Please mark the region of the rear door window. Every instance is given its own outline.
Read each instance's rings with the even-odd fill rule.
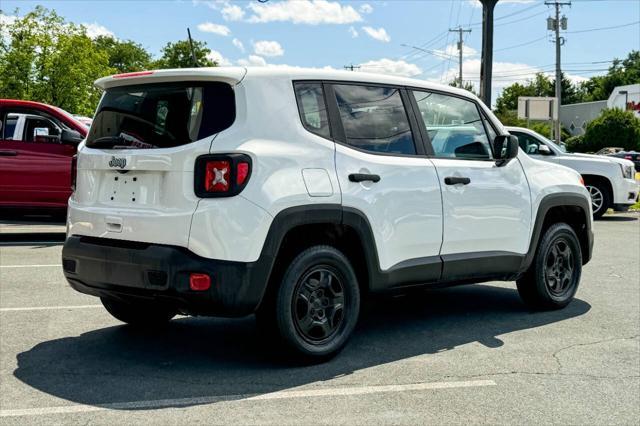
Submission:
[[[227,83],[213,82],[185,82],[183,83],[159,83],[116,87],[106,91],[99,105],[88,135],[86,145],[95,148],[164,148],[180,146],[215,134],[230,127],[235,119],[235,101],[233,89]]]
[[[333,86],[344,130],[347,144],[359,149],[376,153],[411,155],[416,155],[416,149],[408,118],[399,89],[394,87],[372,86],[348,84],[340,85]]]

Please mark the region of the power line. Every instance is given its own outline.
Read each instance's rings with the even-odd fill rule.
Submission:
[[[571,31],[567,31],[564,33],[571,34],[583,33],[585,32],[600,31],[614,29],[622,28],[626,27],[640,24],[640,21],[636,21],[625,24],[617,25],[615,26],[603,27],[587,29],[583,30]]]
[[[545,34],[544,36],[539,38],[522,43],[515,45],[513,45],[506,47],[498,49],[495,49],[494,52],[504,51],[507,50],[532,44],[540,41],[544,39],[547,39],[548,36]]]

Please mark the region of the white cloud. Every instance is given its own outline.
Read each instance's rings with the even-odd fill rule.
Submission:
[[[238,65],[245,66],[267,66],[267,63],[265,59],[260,56],[254,55],[249,55],[249,57],[245,59],[241,59],[237,61]]]
[[[352,38],[357,38],[359,35],[358,31],[352,26],[349,29],[349,34],[350,34]]]
[[[363,13],[364,14],[369,14],[373,12],[373,8],[370,4],[366,3],[364,4],[362,4],[359,8],[359,12]]]
[[[205,22],[197,26],[198,30],[204,32],[216,34],[224,36],[228,36],[231,32],[229,28],[223,25],[211,23],[212,22]]]
[[[253,44],[255,55],[270,57],[281,56],[285,53],[282,47],[277,41],[268,41],[264,40],[262,41],[258,41]]]
[[[98,38],[96,37],[102,36],[115,37],[114,33],[103,26],[99,24],[94,22],[95,23],[88,23],[82,24],[86,29],[87,36],[93,39]]]
[[[245,53],[245,49],[243,44],[239,39],[235,38],[232,40],[232,44],[241,51]]]
[[[325,24],[345,24],[362,21],[362,17],[352,6],[346,5],[342,5],[338,2],[325,0],[286,0],[286,1],[259,3],[253,2],[248,5],[248,8],[254,13],[247,20],[252,23],[279,22],[285,22],[289,21],[298,24],[308,24],[312,25]]]
[[[458,58],[459,52],[458,54],[457,42],[449,45],[443,50],[436,49],[433,51],[442,56],[449,56]],[[479,53],[477,50],[466,44],[463,44],[463,58],[468,57],[473,57],[478,55]]]
[[[362,26],[362,30],[366,32],[370,37],[376,40],[384,42],[388,42],[391,40],[390,37],[386,31],[383,27],[381,27],[377,29],[367,26],[363,27]]]
[[[224,57],[223,56],[220,52],[214,50],[210,50],[212,51],[208,55],[207,53],[207,58],[217,63],[218,66],[232,66],[232,65],[231,61]]]
[[[384,58],[377,60],[373,60],[360,64],[360,71],[395,75],[404,76],[413,76],[421,74],[422,70],[417,65],[400,60],[394,60],[386,58]]]
[[[240,7],[236,5],[228,4],[222,8],[221,13],[224,20],[231,21],[238,21],[242,20],[245,14],[244,10]]]

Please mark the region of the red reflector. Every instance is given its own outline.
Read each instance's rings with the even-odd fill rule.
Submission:
[[[582,185],[584,186],[585,185],[584,178],[583,180],[582,176],[580,176],[579,180]]]
[[[249,171],[249,164],[246,162],[241,162],[237,164],[236,175],[236,182],[238,185],[242,185],[245,181],[248,175]]]
[[[139,72],[135,72],[118,74],[112,76],[112,78],[126,78],[139,76],[150,75],[154,73],[154,71],[143,71]]]
[[[230,161],[209,161],[206,163],[205,186],[205,190],[208,192],[225,192],[229,190],[230,184]]]
[[[194,291],[204,291],[209,289],[211,285],[211,281],[209,275],[200,273],[190,273],[190,289]]]

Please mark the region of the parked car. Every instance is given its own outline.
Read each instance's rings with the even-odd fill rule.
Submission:
[[[4,99],[0,99],[0,207],[34,208],[65,209],[71,192],[72,160],[79,144],[87,134],[87,127],[59,108],[36,102]]]
[[[78,115],[73,115],[74,118],[82,123],[88,128],[90,127],[92,122],[92,118],[86,116]]]
[[[599,155],[609,155],[617,153],[624,150],[622,147],[606,147],[601,149],[594,154]]]
[[[640,153],[635,151],[621,151],[614,154],[609,154],[608,156],[619,158],[622,158],[633,162],[636,172],[640,172]]]
[[[99,298],[113,317],[133,325],[158,328],[178,313],[194,315],[244,316],[255,313],[266,333],[301,355],[319,360],[340,351],[354,330],[363,295],[495,280],[515,280],[522,299],[534,309],[559,309],[571,302],[578,287],[582,267],[591,257],[593,237],[590,197],[577,172],[566,167],[545,163],[519,153],[518,144],[486,106],[468,91],[417,80],[373,74],[324,70],[224,68],[151,71],[101,78],[95,85],[105,91],[86,142],[78,152],[77,186],[69,202],[68,235],[62,251],[63,272],[73,289]]]
[[[612,157],[588,154],[570,153],[565,152],[554,143],[538,133],[530,129],[518,127],[507,127],[509,133],[518,137],[520,146],[524,152],[537,159],[566,166],[578,171],[582,176],[591,195],[594,218],[599,218],[610,208],[619,211],[625,211],[636,202],[639,192],[639,185],[635,179],[634,164],[628,160]]]

